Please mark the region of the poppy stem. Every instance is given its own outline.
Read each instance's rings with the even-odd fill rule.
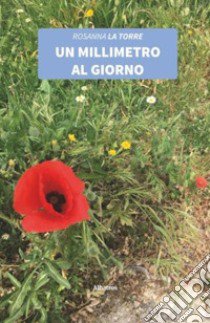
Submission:
[[[12,226],[13,226],[21,231],[22,231],[21,227],[19,226],[18,222],[12,220],[8,217],[0,213],[0,219],[4,220],[5,221],[11,225]]]

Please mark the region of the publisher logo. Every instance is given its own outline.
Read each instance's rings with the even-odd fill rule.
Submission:
[[[158,322],[166,322],[170,321],[181,322],[203,322],[210,321],[210,298],[209,300],[210,292],[210,254],[209,254],[176,286],[175,286],[174,290],[164,297],[160,303],[144,318],[145,322],[149,322],[153,323]],[[199,300],[201,304],[200,306],[194,305]]]

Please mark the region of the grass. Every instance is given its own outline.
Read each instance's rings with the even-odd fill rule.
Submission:
[[[28,322],[63,322],[68,322],[69,310],[64,301],[74,300],[78,305],[85,300],[86,290],[104,279],[109,268],[114,265],[121,267],[126,259],[116,254],[122,247],[127,236],[133,241],[133,252],[139,252],[144,263],[154,263],[161,274],[166,275],[170,272],[177,274],[182,270],[184,261],[178,249],[180,241],[196,242],[196,231],[193,218],[188,211],[195,192],[194,180],[196,175],[206,175],[209,170],[210,117],[209,110],[209,41],[210,37],[209,24],[210,7],[208,1],[153,1],[112,0],[106,1],[65,1],[12,0],[12,4],[2,0],[0,14],[1,31],[0,46],[0,191],[1,276],[3,280],[1,291],[2,297],[2,318],[8,323],[24,319]],[[37,79],[37,33],[39,28],[50,27],[93,27],[176,27],[179,32],[179,78],[175,81],[44,81]],[[86,183],[86,194],[91,206],[91,221],[74,226],[65,231],[42,235],[25,234],[18,223],[20,218],[12,209],[13,190],[18,179],[27,168],[41,160],[58,158],[73,167],[75,171]],[[148,95],[156,95],[157,103],[151,107],[145,102]],[[128,139],[132,144],[129,150],[121,150],[121,142]],[[84,13],[89,7],[94,10],[93,18],[85,18]],[[85,103],[79,103],[74,99],[82,93],[86,98]],[[69,142],[68,133],[76,135],[77,142]],[[116,149],[116,156],[108,156],[109,149]],[[89,88],[84,93],[80,88],[85,85]],[[2,239],[5,233],[9,234],[9,240]]]

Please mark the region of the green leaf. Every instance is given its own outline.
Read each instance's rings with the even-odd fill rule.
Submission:
[[[38,265],[26,278],[21,287],[13,304],[12,303],[9,310],[10,314],[10,315],[14,315],[14,313],[18,311],[22,305],[29,291],[32,287],[32,279],[35,272],[40,265]]]
[[[39,89],[41,91],[48,94],[50,93],[51,89],[49,82],[47,80],[43,80],[41,83],[41,85]]]
[[[41,309],[39,310],[41,314],[40,323],[46,323],[47,321],[47,314],[46,310],[42,307],[43,308],[39,308]]]
[[[2,308],[6,306],[7,304],[12,302],[13,296],[17,293],[13,293],[11,294],[7,294],[2,297],[1,298],[0,308]]]
[[[71,264],[67,261],[63,260],[57,260],[56,263],[57,266],[61,269],[67,270],[71,268]]]
[[[62,286],[63,286],[68,289],[70,288],[70,283],[65,279],[64,279],[57,269],[53,266],[51,262],[47,260],[45,260],[45,261],[47,272],[54,280]]]
[[[124,216],[124,217],[120,219],[122,225],[124,226],[124,225],[128,226],[133,227],[133,222],[131,218]]]
[[[47,273],[43,272],[39,275],[39,276],[35,285],[35,288],[33,289],[37,290],[41,288],[43,286],[49,282],[49,279]]]
[[[42,305],[36,294],[34,293],[31,299],[31,301],[35,309],[40,310],[42,307]]]
[[[31,300],[32,294],[31,292],[25,302],[25,317],[28,317],[30,310],[31,304]]]
[[[21,287],[21,283],[9,272],[7,272],[5,276],[7,277],[5,278],[8,278],[15,287],[20,288]]]
[[[4,321],[4,323],[12,323],[17,322],[18,319],[23,315],[24,307],[21,307],[20,309],[16,311],[14,315],[10,315],[9,318]]]
[[[34,127],[31,126],[29,129],[29,136],[32,137],[39,137],[40,136],[40,132],[38,128]]]
[[[10,315],[14,315],[15,312],[19,310],[23,303],[27,294],[31,287],[27,284],[28,285],[23,285],[18,294],[17,293],[17,297],[13,304],[11,305],[9,310],[10,314]]]
[[[19,248],[19,253],[22,259],[25,259],[25,255],[23,251]]]

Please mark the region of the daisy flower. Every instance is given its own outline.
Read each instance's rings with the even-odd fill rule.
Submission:
[[[153,96],[149,96],[146,98],[146,102],[149,104],[155,104],[157,100],[156,97],[152,95]]]
[[[87,86],[83,86],[82,85],[81,90],[85,92],[86,90],[87,92],[88,88]]]
[[[22,9],[17,9],[16,12],[18,14],[24,13],[24,10]]]
[[[83,103],[85,100],[85,96],[83,95],[79,95],[81,96],[78,96],[75,98],[76,102],[81,103]]]
[[[10,237],[10,235],[6,233],[5,233],[1,236],[2,240],[8,240]]]

